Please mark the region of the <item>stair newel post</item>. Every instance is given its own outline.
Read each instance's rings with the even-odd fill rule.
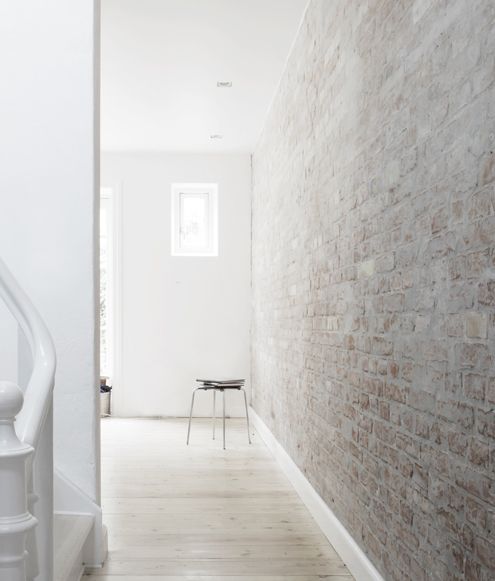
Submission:
[[[26,474],[26,465],[29,458],[33,453],[33,448],[18,439],[14,426],[14,422],[23,405],[23,394],[19,387],[12,382],[0,382],[0,535],[0,580],[5,581],[26,581],[26,538],[29,532],[36,524],[36,519],[29,513]]]

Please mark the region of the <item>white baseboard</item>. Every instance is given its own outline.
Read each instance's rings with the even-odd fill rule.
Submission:
[[[258,433],[273,455],[289,480],[321,529],[357,581],[385,581],[353,538],[324,501],[315,490],[269,429],[257,414],[254,409],[250,407],[250,417]]]

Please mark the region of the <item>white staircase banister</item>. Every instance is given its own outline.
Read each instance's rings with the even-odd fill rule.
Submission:
[[[29,344],[32,358],[32,373],[24,394],[24,404],[16,422],[16,430],[20,440],[36,448],[47,411],[51,403],[56,364],[55,348],[49,332],[44,322],[34,306],[3,261],[0,258],[0,296],[18,323]]]
[[[30,581],[37,578],[43,581],[52,581],[53,557],[53,511],[52,504],[53,496],[52,423],[51,414],[56,364],[54,344],[47,328],[38,312],[3,261],[0,258],[0,296],[16,320],[30,347],[31,360],[23,362],[31,371],[24,393],[13,383],[0,380],[0,580],[5,581]],[[37,530],[33,530],[38,521],[32,516],[35,511],[34,505],[38,498],[35,489],[36,454],[40,452],[40,460],[44,473],[39,484],[44,493],[40,500],[45,508]],[[42,553],[43,571],[39,566],[38,538],[40,538],[44,549]],[[50,449],[46,448],[47,441]]]
[[[0,484],[1,488],[0,501],[0,580],[5,581],[26,581],[27,576],[26,557],[26,548],[27,538],[35,526],[37,521],[29,511],[26,471],[28,461],[32,455],[34,450],[31,446],[20,441],[14,427],[14,421],[23,404],[23,395],[18,386],[11,382],[0,381]]]

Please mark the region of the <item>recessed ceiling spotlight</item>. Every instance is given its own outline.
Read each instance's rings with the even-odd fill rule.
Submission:
[[[223,139],[223,135],[219,134],[211,134],[210,137],[210,139],[217,139],[217,140],[219,139]]]
[[[220,88],[231,88],[232,86],[232,82],[230,81],[217,81],[217,87]]]

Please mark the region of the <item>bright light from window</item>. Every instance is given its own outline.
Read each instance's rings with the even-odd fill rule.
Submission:
[[[190,194],[184,193],[180,195],[180,244],[181,248],[196,249],[206,248],[209,243],[208,237],[209,235],[209,223],[208,208],[209,198],[208,194]]]
[[[113,351],[112,347],[113,319],[113,222],[112,188],[101,188],[100,209],[100,375],[110,377],[113,375]]]
[[[217,184],[172,184],[172,256],[218,256]]]

